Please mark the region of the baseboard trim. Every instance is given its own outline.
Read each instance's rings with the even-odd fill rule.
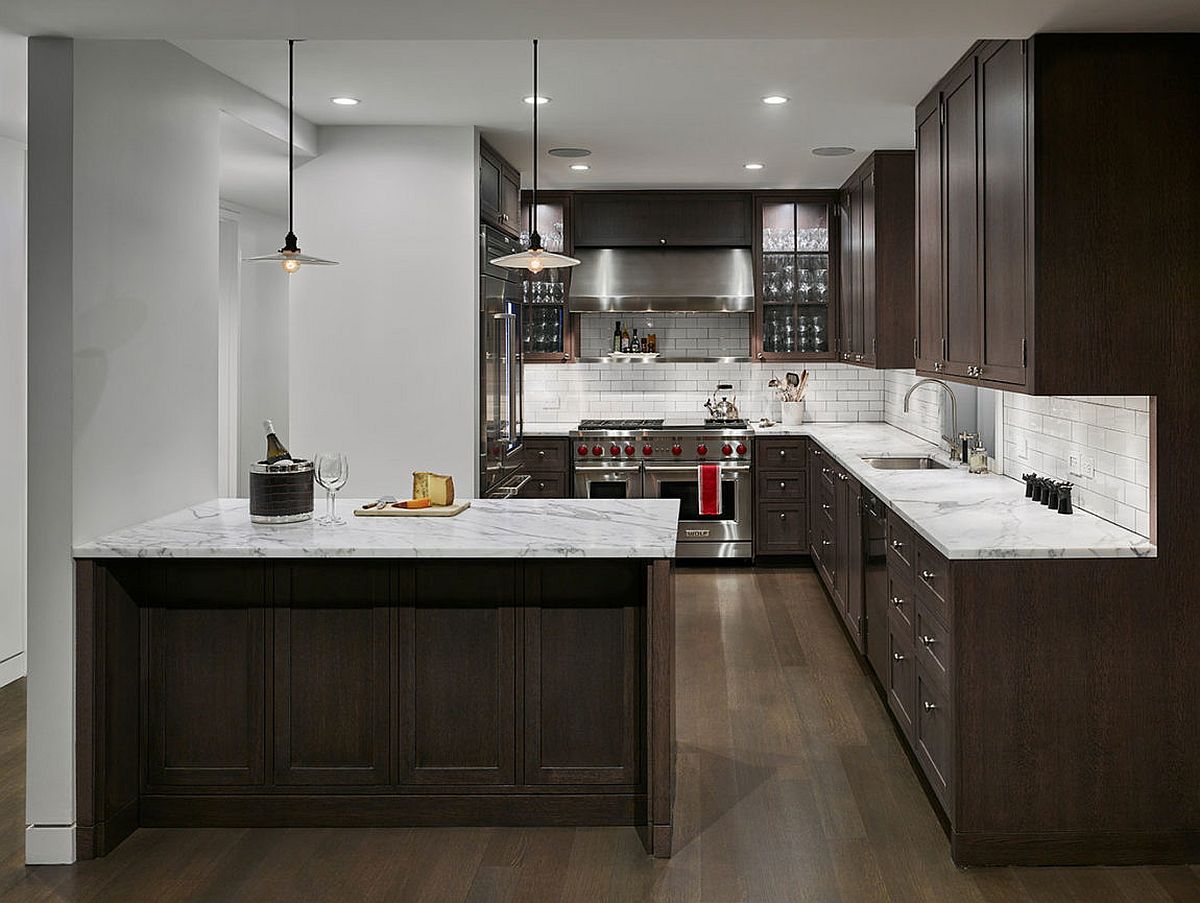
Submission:
[[[1028,833],[961,833],[950,830],[952,858],[958,866],[1037,866],[1191,864],[1200,862],[1200,830],[1152,832],[1058,832]]]
[[[75,861],[75,826],[41,825],[28,825],[26,829],[26,865],[51,865],[70,864]]]
[[[26,676],[26,652],[19,652],[0,663],[0,688]]]

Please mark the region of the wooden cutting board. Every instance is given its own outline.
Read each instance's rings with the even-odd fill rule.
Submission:
[[[426,508],[411,509],[397,508],[390,506],[382,509],[376,508],[365,509],[361,507],[355,509],[354,514],[361,517],[453,517],[470,507],[470,500],[463,500],[448,506],[433,506]]]

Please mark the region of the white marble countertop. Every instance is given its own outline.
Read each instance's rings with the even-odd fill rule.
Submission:
[[[551,421],[527,423],[522,426],[523,436],[530,438],[559,437],[564,438],[568,437],[570,432],[577,428],[579,420],[555,422]]]
[[[946,452],[893,426],[883,423],[826,424],[806,423],[797,427],[755,428],[756,436],[808,436],[818,441],[854,478],[875,494],[947,558],[957,559],[1157,557],[1157,549],[1148,539],[1077,508],[1073,516],[1060,515],[1025,498],[1024,484],[1002,474],[974,475],[958,464],[943,470],[879,470],[862,461],[862,456],[930,455],[949,464]]]
[[[473,500],[470,508],[455,517],[360,518],[352,515],[353,508],[369,500],[339,499],[338,510],[348,523],[338,527],[321,527],[312,521],[287,525],[251,524],[246,499],[217,499],[112,533],[74,548],[76,558],[571,558],[675,558],[679,502],[675,500]]]

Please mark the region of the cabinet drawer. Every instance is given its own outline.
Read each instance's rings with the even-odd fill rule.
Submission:
[[[785,471],[760,472],[758,478],[758,496],[760,500],[791,500],[802,499],[807,496],[806,475],[804,471],[799,470]]]
[[[947,694],[932,681],[921,666],[914,670],[916,702],[913,713],[913,734],[912,738],[915,755],[947,814],[951,812],[953,780],[952,733],[951,712]]]
[[[776,503],[760,503],[758,510],[758,533],[757,550],[763,554],[802,554],[804,550],[804,539],[806,531],[804,506],[791,503]]]
[[[892,512],[887,521],[887,532],[886,553],[889,566],[895,567],[906,572],[911,576],[914,567],[915,553],[914,543],[915,535],[911,527]]]
[[[935,614],[947,623],[952,623],[952,581],[949,561],[938,553],[923,539],[918,539],[915,560],[915,586],[919,597],[929,603]]]
[[[914,713],[916,693],[916,665],[913,656],[911,643],[904,634],[895,630],[892,623],[889,630],[887,678],[885,684],[887,703],[909,739],[914,738]]]
[[[930,678],[942,692],[949,692],[949,676],[952,664],[953,649],[952,636],[949,630],[940,619],[933,615],[929,606],[924,600],[918,599],[916,606],[914,626],[915,636],[914,650],[917,658]]]
[[[805,445],[802,437],[793,439],[762,439],[758,440],[756,452],[758,466],[762,468],[783,469],[794,469],[806,467]]]
[[[524,444],[524,458],[527,469],[534,472],[566,470],[569,464],[568,445],[568,439],[525,439]]]
[[[914,638],[916,614],[915,615],[916,602],[913,597],[911,581],[901,572],[889,566],[887,576],[888,619],[897,630],[901,630],[910,641]]]
[[[534,499],[561,498],[566,498],[570,496],[568,489],[568,479],[565,474],[555,473],[554,474],[534,472],[528,482],[522,487],[518,497]]]
[[[812,524],[810,546],[810,553],[822,571],[828,582],[832,582],[836,568],[836,552],[834,526],[823,518],[815,516],[811,518]]]
[[[816,492],[811,504],[815,512],[822,513],[831,526],[835,524],[836,512],[836,495],[834,485],[823,478],[818,478],[816,482]]]

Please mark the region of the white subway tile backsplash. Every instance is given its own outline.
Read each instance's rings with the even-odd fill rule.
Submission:
[[[659,353],[683,356],[748,356],[751,314],[721,314],[690,312],[651,314],[585,314],[581,316],[580,344],[582,357],[600,357],[612,351],[614,326],[619,322],[631,331],[637,328],[639,337],[654,333]]]

